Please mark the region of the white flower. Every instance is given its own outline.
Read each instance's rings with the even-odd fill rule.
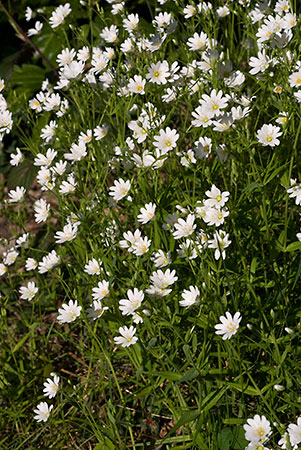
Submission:
[[[286,450],[288,448],[289,438],[288,434],[286,431],[281,437],[281,438],[278,442],[278,444],[281,448],[282,449]]]
[[[8,266],[13,264],[14,263],[16,259],[19,254],[16,250],[12,248],[13,249],[11,249],[3,254],[3,263]]]
[[[107,307],[103,307],[100,300],[94,300],[93,302],[87,310],[88,314],[88,317],[94,320],[95,320],[100,317],[101,317],[104,312],[104,311],[110,309]]]
[[[122,336],[114,337],[114,340],[117,345],[121,345],[123,347],[127,347],[136,343],[138,339],[138,338],[134,336],[136,332],[136,328],[132,326],[129,328],[126,326],[119,328],[119,332]]]
[[[28,6],[27,5],[25,12],[25,19],[27,22],[31,20],[33,12],[31,8]]]
[[[230,193],[227,191],[222,192],[213,184],[211,188],[211,190],[208,190],[204,193],[209,197],[208,199],[204,201],[204,205],[208,207],[222,208],[228,200]]]
[[[153,25],[157,27],[158,31],[163,32],[165,27],[169,25],[171,22],[172,17],[170,13],[165,12],[161,12],[156,16],[155,17],[153,21],[152,20]]]
[[[28,37],[30,37],[34,35],[36,35],[42,30],[43,26],[44,25],[40,22],[38,20],[35,24],[34,28],[29,29],[27,33]]]
[[[155,158],[147,151],[144,151],[141,156],[137,154],[133,154],[132,156],[132,160],[133,160],[136,167],[143,168],[150,167],[155,162]]]
[[[84,72],[85,62],[79,61],[71,61],[70,63],[62,67],[62,68],[59,72],[59,74],[65,85],[67,86],[68,84],[65,80],[75,79]]]
[[[228,78],[225,79],[225,83],[228,87],[233,88],[238,88],[244,83],[245,79],[245,77],[243,73],[238,70],[231,73]]]
[[[261,418],[259,415],[255,415],[253,419],[249,419],[247,420],[247,424],[244,425],[245,434],[245,438],[250,441],[254,443],[259,442],[264,442],[271,432],[270,422],[266,419],[266,417],[262,415]]]
[[[53,160],[57,154],[57,152],[50,148],[50,149],[47,150],[46,155],[41,154],[39,152],[34,160],[34,165],[37,166],[45,166],[46,168],[50,166]]]
[[[109,282],[108,282],[104,280],[99,282],[98,283],[98,287],[92,288],[93,293],[92,296],[94,300],[101,300],[105,297],[109,295]]]
[[[150,280],[152,284],[152,287],[157,291],[164,290],[169,286],[170,286],[175,283],[178,279],[176,275],[176,271],[168,269],[164,272],[161,270],[152,273]],[[146,292],[150,293],[150,291],[146,289]],[[168,293],[172,291],[168,290]]]
[[[167,79],[170,75],[168,63],[167,61],[163,61],[163,62],[159,61],[158,63],[152,63],[147,74],[146,73],[146,78],[150,80],[151,83],[155,83],[159,85],[161,84],[165,84],[167,83]]]
[[[61,99],[59,94],[58,93],[54,94],[54,93],[50,95],[46,95],[48,96],[44,98],[44,103],[43,108],[45,111],[49,111],[56,110],[60,107]]]
[[[193,150],[189,149],[184,155],[184,156],[181,157],[180,161],[181,165],[185,167],[189,167],[191,164],[195,164],[197,162],[195,158],[195,155]],[[181,155],[181,153],[178,154]]]
[[[80,61],[84,61],[84,62],[88,60],[90,56],[90,51],[88,46],[85,46],[83,47],[77,51],[77,59]]]
[[[121,3],[113,4],[112,7],[111,11],[113,15],[116,15],[123,11],[125,2],[119,2]]]
[[[47,272],[53,268],[53,267],[59,263],[60,259],[55,250],[52,250],[48,255],[44,256],[42,260],[39,264],[38,266],[38,270],[40,274]]]
[[[187,291],[185,288],[182,294],[181,293],[183,300],[180,301],[179,304],[184,307],[189,307],[192,305],[197,303],[199,299],[200,292],[198,288],[196,286],[192,286],[192,284]]]
[[[129,252],[133,252],[135,243],[140,240],[141,236],[141,234],[140,230],[137,229],[133,234],[131,231],[125,232],[123,234],[124,240],[119,241],[119,244],[121,248],[127,248]]]
[[[105,123],[103,126],[97,126],[94,130],[94,134],[95,140],[99,140],[103,139],[106,135],[108,131],[108,127]]]
[[[300,87],[301,85],[301,70],[300,70],[297,72],[292,73],[289,77],[289,82],[291,87]]]
[[[133,248],[132,252],[137,256],[140,256],[148,252],[149,248],[151,244],[151,240],[150,240],[146,237],[142,238],[142,237],[134,243],[132,247]]]
[[[159,135],[154,136],[154,140],[155,140],[153,143],[155,147],[162,151],[162,154],[166,154],[168,152],[172,149],[176,147],[178,138],[179,138],[179,135],[175,129],[171,130],[168,126],[165,130],[161,130],[159,131]]]
[[[203,126],[201,127],[205,128],[209,126],[212,125],[212,120],[211,120],[214,116],[214,114],[206,108],[202,106],[203,107],[200,106],[196,108],[196,110],[192,112],[192,115],[195,119],[191,122],[194,127],[198,127]]]
[[[36,269],[38,264],[36,260],[32,258],[27,258],[26,260],[25,267],[26,271],[30,271]]]
[[[249,61],[249,65],[253,68],[250,70],[250,74],[253,75],[257,74],[259,72],[263,72],[268,68],[271,61],[271,59],[270,58],[266,56],[265,50],[261,51],[258,52],[258,57],[251,57]]]
[[[196,14],[197,12],[197,10],[195,6],[191,5],[187,5],[183,10],[184,18],[189,18]]]
[[[206,158],[210,155],[212,147],[212,141],[210,138],[204,137],[200,137],[194,144],[195,148],[194,149],[195,154],[197,158]]]
[[[100,37],[106,41],[106,42],[111,43],[115,42],[118,38],[118,30],[117,26],[113,25],[111,25],[110,28],[106,27],[104,28],[100,34]]]
[[[79,143],[80,142],[84,142],[86,144],[90,142],[91,142],[92,138],[92,130],[89,130],[89,129],[85,132],[87,133],[81,132],[78,138]]]
[[[128,289],[127,294],[128,299],[123,299],[119,301],[119,308],[121,311],[123,316],[124,315],[132,315],[141,305],[144,298],[144,294],[143,291],[139,291],[136,287],[134,290]]]
[[[179,239],[191,235],[194,231],[196,227],[196,224],[194,224],[195,217],[192,213],[187,216],[186,222],[184,219],[180,218],[178,220],[174,225],[175,229],[177,230],[173,232],[173,235],[175,239]]]
[[[111,186],[110,189],[109,195],[111,195],[116,202],[117,202],[127,195],[130,189],[131,185],[130,181],[124,181],[124,180],[120,178],[119,180],[115,180],[114,182],[114,186]]]
[[[69,174],[67,178],[67,181],[63,181],[60,186],[59,189],[60,194],[65,195],[74,192],[76,188],[77,184],[76,182],[73,174]]]
[[[53,405],[48,406],[47,402],[40,402],[37,406],[37,407],[34,411],[35,414],[34,419],[38,422],[42,422],[40,421],[47,422],[48,419],[51,411],[53,407]]]
[[[226,317],[221,315],[219,319],[221,323],[216,325],[214,327],[217,331],[214,332],[219,335],[219,334],[223,335],[222,338],[223,340],[230,339],[237,331],[239,327],[239,324],[241,320],[240,312],[236,312],[232,318],[232,315],[228,312],[226,312]],[[246,439],[248,439],[247,436]]]
[[[64,66],[72,62],[74,59],[76,55],[76,53],[75,49],[72,48],[71,50],[68,48],[64,48],[57,56],[56,61],[58,62],[59,66]]]
[[[162,268],[166,266],[171,263],[171,252],[164,253],[161,249],[155,252],[154,252],[151,258],[156,268]]]
[[[27,242],[28,244],[29,237],[29,233],[25,233],[19,237],[16,242],[16,248],[23,246],[26,246]]]
[[[297,206],[298,205],[301,204],[301,184],[299,183],[297,183],[295,179],[291,179],[290,182],[291,187],[288,190],[287,188],[287,193],[291,194],[288,196],[291,198],[295,198],[295,202]]]
[[[11,203],[22,201],[24,196],[26,192],[26,189],[22,186],[17,186],[15,190],[10,190],[8,194],[9,198],[8,202]]]
[[[95,74],[99,74],[101,72],[105,69],[109,62],[108,58],[103,54],[95,55],[93,53],[93,57],[91,63],[92,68],[91,69],[91,73],[95,75]],[[96,80],[95,78],[95,82],[96,84]]]
[[[229,239],[229,234],[226,234],[224,231],[220,230],[221,231],[216,231],[214,234],[213,239],[208,241],[208,247],[211,248],[215,249],[215,253],[214,255],[216,260],[218,260],[222,255],[222,259],[225,259],[226,255],[225,251],[224,249],[228,247],[231,243]]]
[[[7,267],[2,263],[0,263],[0,276],[3,276],[7,271]]]
[[[135,29],[137,28],[139,22],[139,18],[138,14],[130,14],[127,18],[123,19],[123,28],[129,32],[131,32]]]
[[[59,387],[59,385],[60,377],[53,373],[49,374],[54,377],[53,380],[51,378],[47,378],[47,381],[43,383],[44,387],[43,391],[45,395],[46,396],[51,399],[55,397]]]
[[[11,131],[13,123],[12,117],[12,113],[7,110],[0,110],[0,133],[4,133],[8,134]]]
[[[85,266],[84,271],[90,275],[99,275],[100,273],[100,265],[102,265],[101,261],[100,264],[94,257],[93,259],[88,261],[88,262]]]
[[[179,249],[177,249],[177,251],[178,255],[182,258],[194,259],[198,257],[198,254],[196,250],[194,241],[190,240],[191,239],[186,239],[184,242],[179,245]]]
[[[244,449],[247,450],[270,450],[270,449],[266,447],[260,442],[250,442],[246,448]]]
[[[74,303],[71,299],[68,304],[63,304],[61,309],[60,307],[58,311],[59,313],[57,320],[61,323],[68,323],[72,322],[77,319],[76,318],[80,316],[80,314],[82,307],[77,305],[77,300],[74,301]]]
[[[61,5],[54,10],[49,20],[50,26],[53,28],[55,28],[63,23],[66,17],[70,14],[71,10],[69,2],[64,5]]]
[[[70,151],[72,153],[64,153],[64,158],[68,160],[75,161],[79,161],[84,157],[87,155],[86,146],[85,142],[79,142],[78,144],[74,143],[72,145]]]
[[[64,243],[72,240],[76,238],[78,229],[77,230],[77,226],[75,224],[73,225],[69,223],[68,224],[64,226],[63,231],[60,231],[55,234],[56,243]]]
[[[268,23],[261,26],[256,34],[258,44],[262,44],[262,43],[267,41],[272,40],[275,34],[274,31],[275,33],[274,25],[270,22],[268,22]]]
[[[290,424],[287,429],[288,435],[289,433],[290,442],[292,446],[299,445],[297,444],[301,443],[301,418],[300,416],[297,420],[297,425],[295,424]]]
[[[188,46],[190,50],[194,51],[203,50],[205,49],[208,43],[208,37],[206,33],[202,32],[200,33],[202,34],[194,33],[193,37],[189,38],[187,42],[187,46]]]
[[[31,300],[32,300],[38,291],[38,288],[36,287],[34,282],[28,282],[27,287],[26,286],[22,286],[19,290],[19,292],[21,295],[20,299]]]
[[[35,217],[35,221],[38,223],[45,222],[47,219],[49,214],[50,206],[44,199],[40,199],[36,201],[34,205]]]
[[[217,227],[223,224],[224,222],[224,218],[228,216],[229,214],[228,210],[227,209],[223,209],[215,208],[208,207],[208,208],[204,217],[203,218],[204,222],[205,222],[209,225],[214,225]]]
[[[224,17],[231,13],[230,12],[229,8],[226,6],[222,6],[224,7],[219,7],[216,11],[216,15],[219,17]]]
[[[24,156],[23,155],[19,148],[16,148],[17,153],[15,154],[11,154],[10,157],[11,158],[10,163],[13,166],[18,166],[21,161],[22,161]]]
[[[256,137],[257,137],[259,143],[260,143],[264,146],[269,146],[273,147],[280,144],[280,142],[277,138],[282,135],[280,128],[271,124],[264,124],[261,129],[257,131]]]
[[[145,80],[139,75],[134,75],[134,78],[130,78],[129,82],[128,87],[129,92],[136,93],[141,95],[145,93],[144,89],[145,87],[146,80]]]
[[[154,203],[149,203],[145,205],[145,207],[140,209],[140,213],[137,218],[138,221],[144,224],[148,223],[150,221],[154,218],[155,214],[156,206]]]
[[[207,115],[212,115],[216,117],[223,114],[222,109],[226,108],[228,103],[228,99],[225,97],[223,97],[223,93],[221,90],[217,92],[214,88],[210,94],[210,96],[206,95],[208,94],[203,94],[201,99],[199,100],[201,106],[205,113],[209,114]]]
[[[139,143],[143,142],[147,137],[147,133],[150,126],[149,123],[148,119],[140,120],[140,117],[139,120],[139,124],[138,121],[131,121],[128,123],[128,127],[134,132],[134,138],[138,140],[136,141]]]
[[[284,386],[279,384],[275,384],[274,387],[275,390],[280,391],[284,390],[286,388]]]

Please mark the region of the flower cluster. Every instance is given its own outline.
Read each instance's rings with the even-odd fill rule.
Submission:
[[[49,374],[54,378],[47,378],[47,382],[44,382],[44,387],[43,391],[44,395],[51,399],[55,397],[59,388],[59,384],[60,380],[59,376],[54,373]],[[53,408],[53,404],[50,405],[46,402],[40,402],[34,411],[35,414],[34,419],[38,422],[47,422],[51,411]]]
[[[80,1],[78,7],[83,9],[83,22],[88,18],[93,34],[83,41],[84,29],[68,23],[81,16],[66,3],[55,8],[45,22],[45,10],[26,9],[26,21],[42,16],[27,32],[27,37],[59,36],[56,54],[51,56],[54,66],[55,81],[45,80],[28,101],[28,124],[34,123],[34,132],[9,154],[12,171],[24,161],[33,167],[33,186],[18,179],[3,188],[3,210],[8,217],[15,216],[19,232],[11,237],[0,264],[1,281],[18,280],[16,292],[23,308],[33,308],[38,302],[42,312],[50,309],[56,318],[53,325],[62,334],[87,327],[93,336],[105,340],[106,357],[114,353],[115,359],[129,357],[145,371],[147,351],[155,347],[152,357],[159,368],[167,347],[165,329],[174,330],[185,354],[185,364],[177,371],[169,367],[170,382],[192,365],[211,365],[212,385],[216,370],[215,354],[221,360],[232,349],[223,369],[235,372],[244,359],[233,345],[244,333],[255,348],[260,333],[264,334],[264,348],[285,331],[284,321],[294,321],[281,304],[274,314],[275,294],[265,303],[260,299],[272,290],[286,293],[290,282],[282,290],[280,275],[295,265],[295,257],[287,267],[283,252],[293,214],[288,214],[288,198],[280,184],[298,207],[301,203],[301,183],[291,177],[298,164],[296,119],[299,115],[301,96],[301,62],[297,59],[298,19],[287,0],[251,4],[250,0],[228,1],[218,5],[204,1],[179,7],[178,3],[159,0],[150,24],[134,10],[128,13],[125,2],[108,0],[101,11],[105,18],[100,20],[99,7]],[[272,425],[264,415],[257,414],[243,426],[249,450],[265,450],[272,433]],[[14,120],[4,97],[0,94],[0,142],[12,129]],[[282,449],[289,443],[294,449],[301,441],[301,422],[299,417],[296,424],[289,424],[279,443]],[[44,385],[44,394],[51,399],[57,394],[60,378],[53,373]],[[35,420],[46,422],[53,407],[42,401],[35,410]],[[219,30],[235,33],[236,21],[241,48],[235,50]],[[265,334],[273,312],[278,333]],[[47,307],[40,301],[46,291],[50,299]],[[274,395],[284,386],[271,383]],[[239,329],[242,317],[251,323]],[[261,349],[260,358],[270,353]],[[4,89],[4,81],[0,79],[0,92]],[[270,226],[274,213],[278,221]],[[290,272],[286,279],[297,280]],[[282,366],[273,360],[270,367]],[[199,403],[191,397],[189,404]],[[190,344],[195,355],[190,357]],[[101,325],[102,333],[95,335]]]

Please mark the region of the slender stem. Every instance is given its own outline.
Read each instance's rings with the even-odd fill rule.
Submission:
[[[12,16],[2,3],[2,1],[0,0],[0,7],[6,15],[8,17],[9,21],[16,32],[18,37],[22,40],[26,42],[28,44],[38,53],[45,63],[50,68],[57,78],[59,78],[59,75],[57,71],[50,61],[48,59],[41,51],[29,38],[26,34],[14,19]]]

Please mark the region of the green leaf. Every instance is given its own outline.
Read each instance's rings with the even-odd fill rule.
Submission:
[[[301,249],[301,241],[296,241],[290,244],[286,247],[285,252],[291,252]]]
[[[7,185],[8,189],[14,189],[18,186],[24,186],[25,189],[28,190],[31,188],[32,184],[37,172],[37,167],[33,166],[32,161],[28,160],[24,160],[19,166],[13,167],[8,176]]]
[[[56,57],[59,52],[58,45],[58,38],[57,33],[54,32],[50,26],[45,23],[42,31],[32,39],[36,45],[53,65],[56,65]],[[48,70],[50,69],[48,66]]]
[[[214,391],[207,395],[205,399],[203,400],[200,408],[202,411],[202,413],[204,413],[208,411],[216,405],[216,404],[221,398],[224,395],[228,388],[228,384],[227,386],[225,386],[219,390],[218,391]]]
[[[178,383],[180,383],[184,382],[189,381],[199,376],[199,371],[193,368],[189,370],[178,380]]]
[[[261,391],[260,391],[253,387],[246,385],[242,385],[239,383],[227,382],[227,386],[230,388],[232,388],[238,390],[238,391],[248,395],[256,396],[261,394]]]
[[[168,436],[173,433],[182,426],[190,422],[195,420],[199,417],[200,413],[200,411],[198,410],[192,410],[184,413],[179,420],[170,431],[168,434]]]
[[[273,170],[273,171],[269,176],[268,173],[264,180],[264,185],[267,185],[281,170],[285,168],[287,164],[284,164],[284,165]]]
[[[17,351],[23,346],[30,335],[31,333],[31,331],[29,331],[15,346],[13,350],[13,354],[14,353]]]
[[[151,375],[162,377],[163,379],[167,379],[171,381],[179,381],[181,378],[181,374],[176,374],[178,373],[165,371],[163,372],[155,372]]]
[[[231,441],[232,441],[232,430],[229,428],[225,428],[221,430],[217,437],[217,441],[219,450],[229,450]]]
[[[35,65],[25,64],[21,66],[15,66],[11,79],[11,83],[15,90],[20,94],[27,92],[29,93],[33,93],[41,88],[42,83],[45,78],[46,70],[42,68]]]
[[[231,449],[236,450],[240,450],[247,447],[246,446],[250,443],[245,439],[245,432],[243,426],[238,426],[240,427],[235,427],[235,429],[233,431],[233,439],[231,445]]]

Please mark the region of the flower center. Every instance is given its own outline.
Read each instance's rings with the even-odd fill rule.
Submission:
[[[267,136],[267,142],[271,142],[273,138],[271,137],[273,136],[269,136],[268,138]]]
[[[258,436],[263,436],[265,435],[265,431],[263,427],[258,427],[255,432]]]
[[[157,72],[154,72],[154,75],[155,77],[159,77],[160,74],[159,71],[155,71]]]
[[[299,77],[296,79],[296,83],[299,84],[301,83],[301,77]]]

